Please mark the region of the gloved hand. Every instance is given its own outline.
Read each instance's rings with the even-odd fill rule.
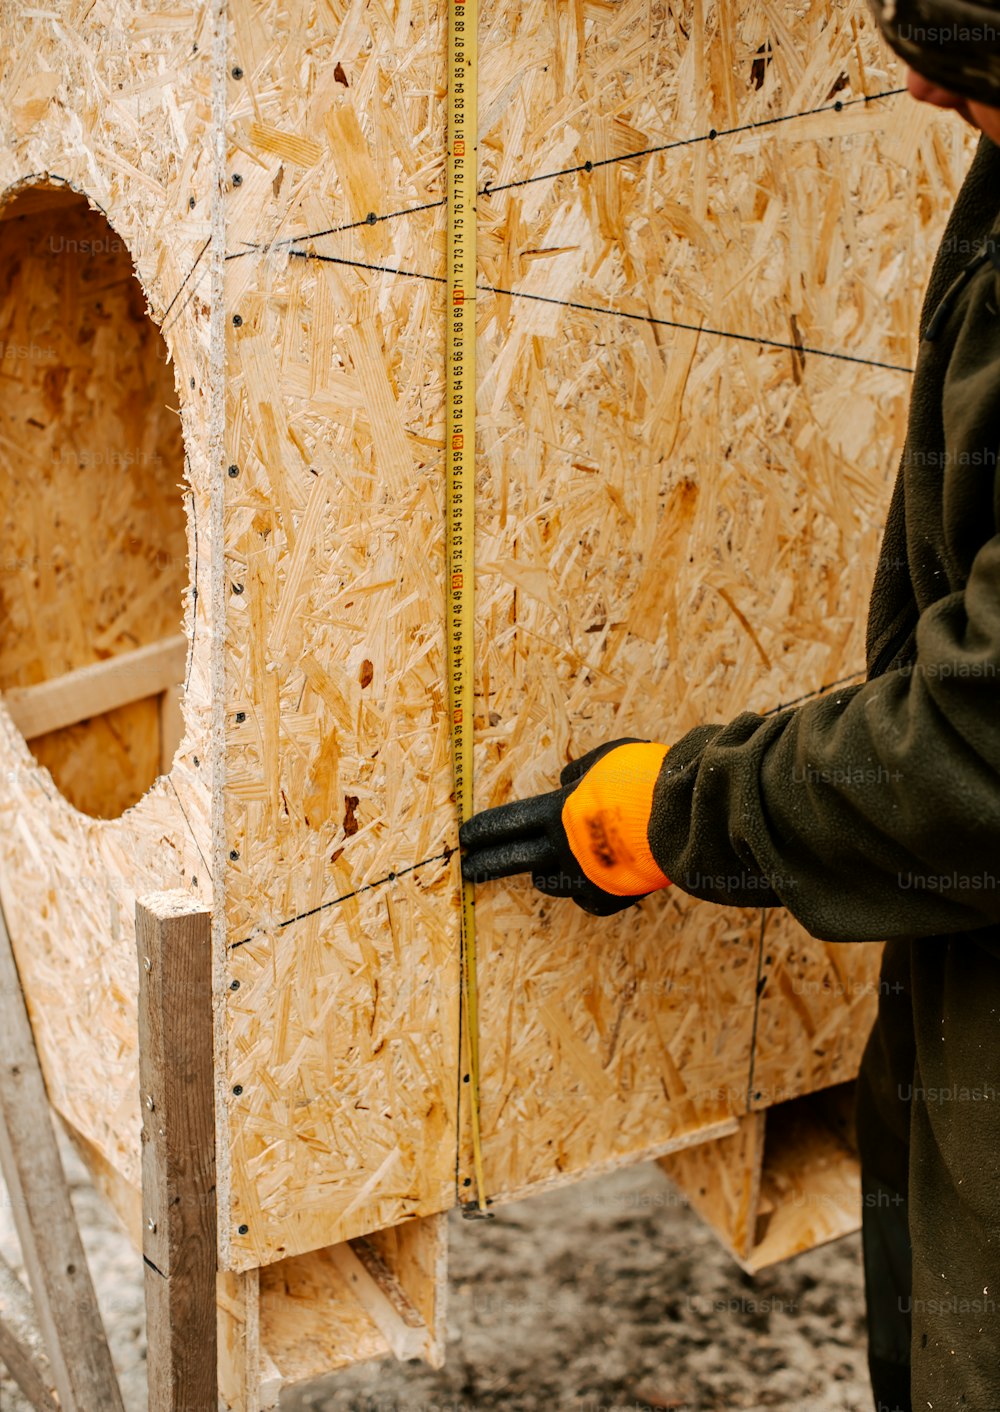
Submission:
[[[572,898],[584,910],[595,915],[612,915],[650,892],[671,885],[652,857],[647,838],[654,786],[668,746],[625,738],[602,745],[563,767],[560,789],[480,812],[462,824],[458,838],[463,849],[462,874],[467,881],[484,882],[530,870],[535,887],[548,895]]]

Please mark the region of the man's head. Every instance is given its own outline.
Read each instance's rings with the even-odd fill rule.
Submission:
[[[1000,142],[1000,0],[868,0],[883,37],[908,66],[907,87],[916,99],[954,110],[994,140]]]

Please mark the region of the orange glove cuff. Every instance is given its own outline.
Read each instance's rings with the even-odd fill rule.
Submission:
[[[572,852],[588,879],[614,896],[639,895],[671,885],[653,858],[647,835],[655,784],[669,747],[651,743],[629,743],[609,751],[590,768],[564,802],[561,819]]]

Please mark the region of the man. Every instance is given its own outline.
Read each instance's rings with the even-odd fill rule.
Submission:
[[[726,726],[699,726],[672,745],[613,741],[563,769],[560,790],[483,812],[462,825],[463,875],[478,882],[528,871],[537,887],[604,916],[671,882],[706,900],[733,905],[785,905],[816,937],[843,942],[886,939],[877,1018],[859,1074],[857,1114],[863,1177],[863,1232],[871,1378],[879,1412],[1000,1410],[1000,1],[871,0],[884,36],[910,67],[907,82],[913,98],[954,109],[983,133],[936,258],[925,299],[906,444],[890,507],[868,612],[868,680],[765,718],[746,711]]]

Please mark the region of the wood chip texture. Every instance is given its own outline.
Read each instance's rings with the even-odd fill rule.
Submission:
[[[183,742],[159,779],[155,728],[102,719],[33,754],[0,711],[0,881],[53,1102],[133,1185],[139,1180],[133,913],[136,893],[181,887],[213,907],[220,1253],[225,1267],[245,1271],[448,1208],[472,1175],[463,1040],[459,1020],[458,876],[444,657],[444,4],[423,0],[234,0],[216,7],[63,2],[52,8],[9,3],[0,17],[0,184],[14,212],[22,184],[70,187],[87,200],[24,212],[43,237],[71,219],[123,242],[136,287],[111,290],[89,341],[79,303],[89,264],[46,287],[30,258],[17,270],[0,220],[0,335],[20,347],[48,340],[57,294],[67,311],[51,358],[4,356],[1,686],[29,684],[184,628],[188,638]],[[565,761],[616,735],[672,741],[694,724],[772,707],[862,670],[866,597],[904,428],[920,301],[934,247],[973,150],[959,120],[890,94],[902,81],[860,2],[583,0],[571,5],[483,0],[481,16],[475,782],[477,808],[552,788]],[[878,946],[824,946],[782,914],[705,906],[674,888],[607,922],[539,895],[523,879],[479,892],[483,1136],[487,1190],[497,1201],[732,1130],[740,1114],[851,1077],[873,1013]],[[83,475],[55,458],[82,437],[93,454],[139,437],[165,461]],[[101,819],[73,804],[95,768],[142,755]],[[166,349],[159,382],[139,385],[142,340]],[[148,312],[131,329],[136,289]]]

